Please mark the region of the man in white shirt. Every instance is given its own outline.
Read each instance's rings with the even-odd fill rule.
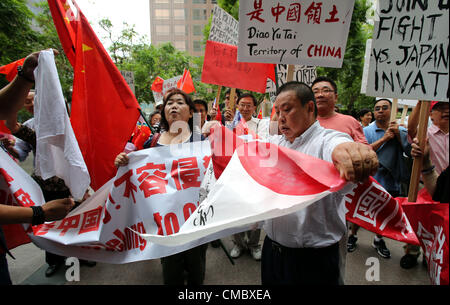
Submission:
[[[237,101],[237,107],[242,117],[245,121],[249,129],[262,138],[266,138],[268,135],[268,124],[259,119],[253,117],[257,106],[256,98],[251,93],[247,93],[240,95]],[[233,258],[238,258],[242,254],[245,249],[248,249],[255,260],[261,260],[261,248],[259,244],[260,234],[261,229],[255,229],[245,232],[235,234],[232,239],[234,246],[230,253]]]
[[[262,253],[261,275],[263,285],[286,284],[340,284],[339,255],[339,242],[347,231],[343,200],[344,192],[336,192],[325,197],[314,204],[298,212],[265,221],[263,227],[267,235],[264,242]],[[321,127],[317,120],[317,109],[313,92],[306,84],[297,82],[289,82],[279,88],[274,106],[278,120],[279,129],[282,134],[269,138],[272,142],[333,163],[340,173],[341,177],[349,181],[358,182],[366,180],[370,175],[375,173],[378,167],[378,160],[375,152],[368,146],[361,143],[355,143],[348,134]]]

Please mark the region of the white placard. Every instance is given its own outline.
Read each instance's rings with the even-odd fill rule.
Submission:
[[[353,12],[354,0],[345,0],[335,1],[331,0],[315,1],[269,1],[257,0],[253,1],[241,1],[239,11],[239,29],[238,62],[249,62],[274,63],[331,67],[341,68],[345,52],[348,32]]]
[[[375,18],[375,24],[370,52],[369,67],[367,71],[367,86],[361,90],[370,96],[378,96],[408,99],[448,101],[448,86],[449,80],[448,75],[449,19],[448,0],[446,5],[439,1],[399,1],[379,0]]]
[[[294,69],[293,80],[296,81],[305,83],[310,86],[317,76],[316,67],[310,66],[296,65]],[[288,66],[281,64],[277,64],[277,75],[278,85],[280,86],[286,83]],[[276,85],[272,80],[268,79],[267,82],[266,93],[268,93],[271,100],[276,94]]]
[[[238,34],[239,22],[224,10],[216,5],[214,8],[213,16],[212,18],[210,32],[208,40],[213,41],[219,42],[232,45],[238,45]]]

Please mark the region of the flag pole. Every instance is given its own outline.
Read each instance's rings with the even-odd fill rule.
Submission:
[[[424,151],[426,138],[426,133],[428,126],[427,122],[428,118],[430,105],[430,101],[422,101],[420,107],[418,130],[417,136],[419,143],[420,148],[422,152]],[[414,158],[411,176],[408,197],[408,202],[416,202],[418,193],[418,188],[421,170],[422,170],[422,162],[423,156]]]
[[[222,86],[218,86],[218,90],[216,96],[216,105],[219,105],[220,100],[220,96],[222,88]]]
[[[396,120],[396,118],[398,110],[398,99],[396,98],[394,98],[392,103],[391,112],[390,122],[392,122]]]
[[[288,65],[287,76],[287,82],[293,81],[293,77],[295,66],[295,65],[288,64],[290,65]]]
[[[154,132],[155,134],[155,132],[154,128],[150,125],[147,119],[144,115],[141,109],[142,108],[138,108],[138,110],[141,116],[144,120],[147,125],[150,129],[153,135]]]

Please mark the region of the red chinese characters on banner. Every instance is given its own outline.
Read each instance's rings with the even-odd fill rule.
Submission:
[[[360,226],[370,231],[395,240],[412,244],[418,245],[419,242],[400,204],[371,177],[366,183],[361,183],[356,186],[353,191],[346,195],[345,200],[346,207],[348,211],[346,215],[347,220]]]
[[[274,6],[270,8],[271,15],[274,17],[275,24],[279,22],[281,18],[286,18],[286,21],[300,23],[301,21],[301,3],[297,2],[290,3],[289,6],[284,5],[279,2]],[[306,23],[321,24],[322,14],[323,2],[312,1],[312,2],[305,11],[304,15],[306,16]],[[265,24],[265,20],[261,17],[264,11],[262,4],[262,0],[255,0],[253,6],[254,10],[245,14],[250,17],[250,21],[255,20]],[[322,20],[326,23],[332,23],[339,22],[340,19],[335,16],[339,13],[337,9],[336,5],[333,5],[331,10],[328,13],[329,18]],[[283,15],[286,14],[286,17]]]
[[[431,199],[426,201],[420,200],[426,196],[423,197],[419,191],[418,199],[416,203],[409,203],[406,198],[398,198],[402,203],[402,207],[406,214],[416,234],[422,248],[424,254],[424,258],[427,262],[429,278],[432,284],[439,285],[449,285],[449,279],[449,208],[447,203],[443,203],[433,202]]]
[[[315,3],[314,0],[305,12],[305,16],[307,16],[307,23],[311,23],[310,22],[317,24],[320,24],[320,20],[322,12],[322,2]]]
[[[325,22],[328,23],[339,22],[340,19],[335,17],[338,13],[338,11],[335,5],[333,5],[333,8],[331,12],[329,13],[330,17],[327,19],[325,19]]]
[[[22,189],[20,189],[14,193],[14,196],[16,199],[22,206],[26,207],[35,206],[35,204],[31,198],[31,196]]]
[[[166,187],[168,183],[168,180],[164,178],[166,178],[167,173],[163,172],[166,168],[165,164],[161,164],[147,163],[146,165],[137,169],[137,175],[140,175],[137,180],[141,183],[138,188],[144,193],[144,197],[147,198],[153,195],[158,194],[163,194],[167,193]],[[153,170],[156,170],[152,173],[149,173]]]
[[[300,22],[301,16],[301,4],[297,3],[292,3],[289,8],[287,15],[287,21],[294,21],[298,23]]]
[[[134,194],[137,190],[136,186],[131,182],[131,178],[133,174],[133,170],[129,170],[123,175],[121,177],[114,181],[114,186],[117,187],[123,183],[125,182],[125,190],[123,196],[129,198],[131,194],[133,200],[136,204],[136,200]]]
[[[171,175],[175,182],[176,188],[178,190],[186,189],[193,187],[200,187],[201,181],[199,181],[200,174],[200,170],[198,166],[196,157],[189,158],[185,158],[173,161]]]
[[[259,16],[261,16],[263,11],[262,6],[262,0],[254,0],[254,8],[255,10],[249,13],[246,14],[249,16],[250,16],[250,20],[256,19],[257,20],[260,22],[264,23],[266,21]]]
[[[46,235],[49,231],[54,229],[60,231],[59,235],[64,236],[69,230],[76,229],[78,230],[78,235],[89,232],[94,231],[99,231],[100,223],[102,219],[102,213],[104,207],[100,206],[96,208],[85,212],[81,214],[74,215],[63,219],[58,226],[56,221],[54,222],[46,223],[32,227],[35,236],[41,236]]]

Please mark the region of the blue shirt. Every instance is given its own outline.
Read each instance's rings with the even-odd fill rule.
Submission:
[[[411,145],[407,140],[407,130],[401,126],[399,127],[401,144],[396,137],[382,144],[376,152],[379,160],[379,168],[374,177],[389,193],[399,193],[401,189],[401,182],[409,181],[410,177],[410,171],[406,164],[404,154],[410,157]],[[376,120],[363,129],[366,138],[369,144],[371,144],[377,141],[384,136],[386,130],[379,128],[376,124]]]

